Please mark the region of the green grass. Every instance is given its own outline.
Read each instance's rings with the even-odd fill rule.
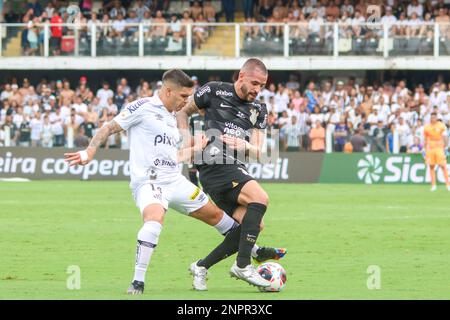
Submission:
[[[203,256],[223,239],[214,229],[197,221],[169,210],[158,247],[153,256],[147,276],[145,296],[131,299],[450,299],[450,193],[442,187],[432,194],[427,186],[394,185],[390,186],[265,184],[271,199],[270,207],[265,217],[266,228],[258,240],[259,244],[288,247],[289,254],[281,262],[287,272],[287,285],[282,293],[260,293],[253,287],[229,277],[228,270],[232,263],[230,258],[211,269],[207,292],[193,292],[187,268],[191,262]],[[134,265],[136,235],[141,225],[140,216],[130,194],[127,182],[101,182],[37,181],[29,183],[0,183],[0,299],[130,299],[124,293],[132,277]],[[81,290],[67,290],[67,267],[75,264],[81,268]],[[367,267],[375,264],[381,268],[381,290],[367,289]]]

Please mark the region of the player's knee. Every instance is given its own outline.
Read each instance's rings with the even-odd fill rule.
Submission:
[[[257,198],[256,196],[255,202],[257,202],[266,206],[267,207],[269,203],[269,198],[266,192],[265,191],[261,191],[260,193],[259,191]]]

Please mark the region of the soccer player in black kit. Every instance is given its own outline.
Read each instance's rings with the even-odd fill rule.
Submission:
[[[269,281],[260,276],[251,262],[252,249],[255,244],[263,224],[263,216],[267,209],[268,201],[268,195],[256,181],[250,176],[246,170],[245,164],[239,154],[244,154],[253,158],[260,158],[267,118],[267,110],[265,105],[259,103],[256,99],[259,93],[266,85],[268,74],[267,70],[263,62],[257,59],[249,59],[244,64],[235,83],[215,82],[209,82],[199,89],[187,105],[177,113],[178,128],[188,133],[188,117],[196,112],[204,113],[206,134],[209,142],[203,152],[203,161],[198,167],[201,183],[205,192],[209,194],[217,206],[233,216],[241,224],[226,235],[225,240],[205,258],[191,264],[190,270],[194,277],[194,290],[197,286],[196,283],[202,284],[198,287],[205,287],[207,271],[211,266],[231,255],[238,252],[237,258],[230,270],[230,275],[256,286],[265,287],[270,285]],[[260,248],[256,255],[264,259],[281,259],[287,251],[284,249],[268,248]]]

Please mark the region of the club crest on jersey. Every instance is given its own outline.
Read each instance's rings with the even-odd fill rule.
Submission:
[[[251,123],[254,125],[256,124],[257,118],[259,114],[259,112],[255,109],[251,109],[250,111],[251,113],[250,118],[249,118]]]

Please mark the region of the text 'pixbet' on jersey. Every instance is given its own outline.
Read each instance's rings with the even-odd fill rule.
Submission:
[[[172,146],[176,146],[176,140],[172,137],[170,137],[164,133],[163,135],[156,135],[154,139],[154,144],[155,146],[159,144],[166,144]]]

